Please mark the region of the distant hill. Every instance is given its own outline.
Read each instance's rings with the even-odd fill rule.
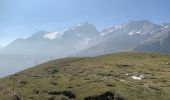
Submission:
[[[25,100],[78,100],[95,100],[168,100],[170,97],[170,73],[169,75],[170,67],[170,56],[157,54],[150,54],[133,52],[129,53],[117,53],[101,56],[96,57],[76,58],[66,58],[52,61],[42,64],[36,66],[4,78],[0,78],[0,98],[3,100],[12,100],[11,90],[13,89],[13,79],[16,79],[15,88],[15,92]]]

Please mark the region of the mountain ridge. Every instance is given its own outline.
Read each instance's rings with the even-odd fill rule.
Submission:
[[[53,32],[39,31],[35,33],[29,37],[24,39],[23,38],[19,38],[14,41],[7,46],[0,50],[0,66],[5,66],[5,69],[0,71],[1,74],[4,73],[11,72],[9,68],[10,68],[13,66],[15,66],[14,72],[22,68],[22,69],[26,67],[27,66],[32,66],[36,64],[35,62],[41,63],[47,61],[52,57],[53,57],[53,59],[65,57],[72,54],[73,53],[81,50],[85,48],[89,45],[89,41],[96,37],[96,35],[99,35],[99,33],[95,27],[91,24],[86,22],[87,23],[82,24],[70,29],[62,32],[62,38],[60,37],[61,35],[60,33],[58,37],[58,32]],[[29,63],[28,65],[26,64]]]
[[[128,51],[133,51],[137,50],[133,48],[138,47],[136,46],[140,45],[146,40],[148,40],[155,37],[157,35],[161,35],[161,32],[165,32],[164,33],[163,35],[167,33],[168,26],[166,26],[170,24],[168,24],[158,25],[153,23],[146,20],[141,20],[137,21],[132,21],[128,23],[117,26],[115,26],[111,28],[105,29],[101,34],[101,38],[102,42],[97,43],[99,44],[93,45],[93,46],[86,49],[76,54],[78,56],[94,56],[102,54],[105,54],[113,52]]]

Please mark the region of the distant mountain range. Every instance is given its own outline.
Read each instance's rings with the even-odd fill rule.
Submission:
[[[62,32],[50,32],[40,31],[25,39],[20,38],[15,40],[7,46],[0,50],[0,66],[4,67],[0,71],[0,76],[4,75],[24,69],[28,66],[32,66],[49,60],[54,59],[65,57],[72,54],[80,51],[90,46],[92,44],[89,44],[92,39],[93,41],[96,37],[100,36],[100,34],[95,27],[91,24],[87,22],[85,22],[77,25],[66,30]]]
[[[170,41],[170,24],[166,24],[164,25],[165,27],[158,31],[154,33],[154,35],[150,38],[146,40],[142,43],[140,44],[135,48],[134,49],[135,51],[148,52],[158,52],[163,53],[170,54],[170,43],[169,45]]]
[[[103,41],[78,53],[77,55],[82,56],[94,56],[108,53],[126,51],[138,51],[149,52],[153,52],[170,53],[170,46],[167,42],[169,41],[170,29],[170,24],[166,24],[158,25],[150,22],[146,20],[142,20],[138,21],[132,21],[126,24],[125,24],[118,26],[114,26],[114,27],[103,30],[98,38],[102,39]]]
[[[15,72],[19,70],[25,69],[26,67],[31,66],[47,61],[51,59],[61,58],[69,56],[95,56],[115,52],[130,51],[153,52],[167,53],[170,54],[170,24],[166,23],[159,25],[150,22],[146,20],[142,20],[138,21],[131,21],[127,23],[109,28],[105,29],[100,32],[91,24],[87,22],[79,24],[66,30],[62,32],[52,32],[40,31],[25,39],[19,38],[0,50],[0,66],[4,67],[0,72],[0,76]]]

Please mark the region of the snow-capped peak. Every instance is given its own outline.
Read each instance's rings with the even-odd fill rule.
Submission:
[[[105,30],[105,32],[103,32],[99,35],[102,36],[103,36],[114,31],[124,28],[127,24],[123,24],[121,25],[115,26],[109,29]]]
[[[51,32],[46,34],[45,33],[44,38],[47,38],[51,40],[57,39],[61,39],[63,35],[63,33],[61,32]]]

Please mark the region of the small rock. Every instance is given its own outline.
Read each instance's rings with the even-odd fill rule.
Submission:
[[[27,81],[18,81],[18,83],[23,84],[27,84]]]
[[[35,89],[33,89],[33,94],[39,94],[39,90]]]

